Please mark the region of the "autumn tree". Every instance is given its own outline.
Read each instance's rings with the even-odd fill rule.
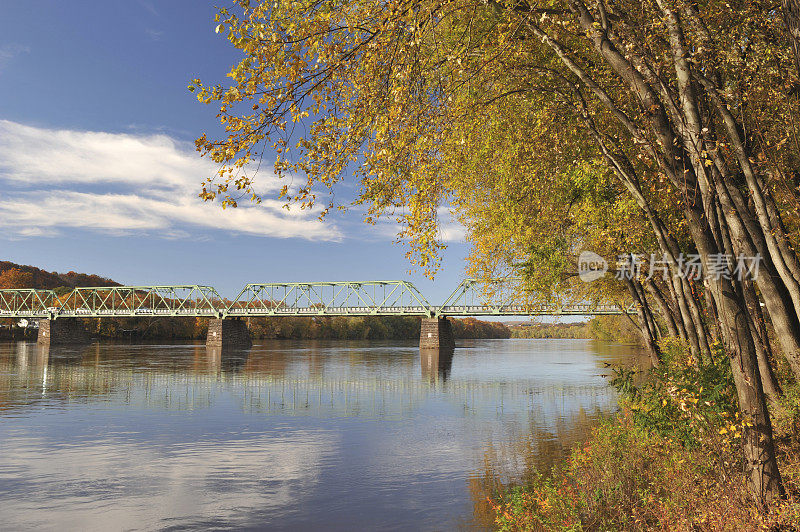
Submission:
[[[659,284],[636,278],[627,288],[641,309],[649,299],[659,305],[670,332],[685,338],[697,358],[710,356],[710,337],[718,335],[730,360],[742,412],[752,425],[744,433],[745,462],[752,493],[763,503],[782,493],[764,390],[770,348],[763,323],[768,318],[796,375],[800,373],[800,266],[793,240],[800,212],[797,194],[797,101],[791,76],[796,74],[796,2],[647,0],[556,0],[539,2],[482,0],[393,0],[377,3],[354,0],[255,3],[239,0],[235,10],[221,10],[217,27],[244,56],[231,71],[232,86],[208,86],[196,79],[190,86],[201,102],[217,104],[226,135],[219,141],[202,136],[196,146],[222,169],[206,183],[201,196],[234,207],[244,196],[256,201],[254,168],[274,152],[277,173],[306,176],[301,187],[283,189],[282,198],[306,207],[322,201],[327,209],[335,205],[321,193],[353,174],[362,186],[357,202],[367,207],[368,219],[393,215],[401,225],[400,237],[410,243],[410,257],[430,273],[438,266],[440,208],[454,204],[475,240],[474,265],[491,272],[503,268],[526,273],[527,289],[544,294],[543,287],[563,288],[565,265],[555,254],[575,251],[580,242],[613,252],[636,242],[663,253],[671,274]],[[680,255],[696,251],[706,273],[721,266],[733,269],[730,257],[761,257],[758,279],[706,275],[700,284],[681,274]],[[603,217],[613,207],[621,210],[608,220],[625,231],[604,236]],[[640,311],[640,327],[651,328],[653,315]],[[550,257],[548,267],[532,267],[534,257]],[[592,192],[592,178],[608,185]],[[581,206],[578,216],[568,215],[575,202]]]
[[[0,289],[13,289],[34,288],[34,280],[32,274],[15,268],[11,268],[0,273]]]

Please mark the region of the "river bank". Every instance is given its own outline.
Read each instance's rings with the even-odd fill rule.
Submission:
[[[591,339],[617,343],[642,344],[641,333],[629,317],[625,316],[607,315],[609,316],[595,316],[587,321],[577,322],[567,322],[514,324],[510,327],[513,338],[551,339]]]
[[[645,384],[634,384],[632,372],[617,369],[612,382],[620,393],[619,410],[591,431],[591,437],[575,447],[569,456],[548,469],[528,468],[522,481],[498,486],[488,500],[499,530],[739,530],[793,530],[800,521],[800,386],[792,380],[788,366],[779,371],[784,394],[780,401],[771,404],[776,449],[787,497],[765,509],[759,507],[748,490],[742,462],[742,434],[749,421],[740,417],[729,362],[718,347],[713,363],[696,363],[681,344],[663,342],[664,364],[651,372]]]
[[[418,339],[420,332],[420,318],[411,316],[368,316],[362,317],[262,317],[245,319],[253,339],[281,339],[304,340],[308,339],[359,340],[405,340]],[[142,342],[160,340],[205,340],[209,320],[205,318],[167,317],[142,317],[138,318],[112,318],[96,319],[82,318],[81,322],[92,337],[107,339]],[[458,339],[502,339],[511,337],[511,331],[504,323],[483,321],[472,318],[459,319],[450,318],[454,337]],[[36,339],[37,330],[32,328],[9,327],[10,323],[0,329],[0,339]]]
[[[18,341],[16,340],[28,341],[37,339],[38,330],[33,328],[12,327],[7,325],[5,326],[0,326],[0,341]]]

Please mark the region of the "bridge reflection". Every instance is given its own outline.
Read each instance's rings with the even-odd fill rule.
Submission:
[[[448,379],[452,366],[454,355],[454,348],[431,349],[421,348],[420,353],[421,376],[430,382],[435,383],[440,380],[443,382]]]
[[[351,416],[374,418],[403,418],[434,400],[438,408],[454,408],[476,417],[523,416],[558,417],[573,416],[584,408],[613,408],[614,398],[605,384],[557,385],[527,381],[499,382],[449,378],[457,356],[454,352],[385,346],[392,356],[374,352],[382,348],[354,346],[321,349],[305,344],[301,347],[271,346],[237,351],[194,346],[112,346],[96,344],[80,349],[17,343],[13,353],[0,354],[0,413],[42,402],[84,403],[103,402],[123,403],[139,409],[174,410],[193,410],[208,407],[219,401],[232,399],[244,412],[327,417]],[[395,375],[392,379],[382,378],[381,373],[388,371]],[[173,351],[169,357],[163,357],[163,350]]]

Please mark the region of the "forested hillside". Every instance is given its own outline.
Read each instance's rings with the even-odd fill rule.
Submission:
[[[0,261],[0,289],[7,288],[38,288],[45,289],[72,288],[78,286],[116,286],[120,284],[108,278],[92,274],[87,274],[70,271],[66,273],[50,272],[34,266],[16,264],[8,261]]]

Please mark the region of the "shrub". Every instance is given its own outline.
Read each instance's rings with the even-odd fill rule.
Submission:
[[[747,492],[742,471],[740,441],[741,427],[748,422],[739,417],[735,392],[727,360],[717,352],[713,362],[704,364],[693,360],[684,346],[671,342],[662,345],[665,363],[651,372],[643,383],[636,385],[636,371],[617,368],[612,383],[620,393],[620,411],[594,428],[588,441],[574,449],[566,460],[545,473],[533,472],[525,485],[503,488],[489,498],[499,530],[793,530],[800,521],[798,490],[800,469],[800,386],[788,386],[782,403],[775,411],[775,431],[778,456],[788,496],[762,513]]]

